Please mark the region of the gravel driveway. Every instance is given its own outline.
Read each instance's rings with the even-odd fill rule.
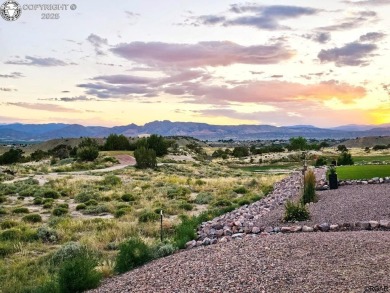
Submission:
[[[264,292],[290,293],[297,292],[335,292],[339,293],[348,292],[364,292],[366,286],[386,286],[390,289],[390,256],[389,252],[390,232],[376,232],[362,231],[360,232],[317,233],[306,233],[284,234],[240,240],[183,251],[174,255],[158,260],[120,276],[107,280],[103,286],[91,292],[168,292]]]
[[[373,184],[371,185],[355,185],[343,186],[335,190],[317,191],[318,202],[310,205],[309,209],[311,217],[310,221],[300,223],[310,225],[319,224],[326,222],[334,224],[350,222],[377,220],[390,220],[390,184]],[[263,217],[262,220],[264,226],[279,226],[288,224],[281,222],[284,214],[284,206],[280,206]]]

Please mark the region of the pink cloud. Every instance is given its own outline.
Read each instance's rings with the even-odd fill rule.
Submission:
[[[248,46],[244,46],[231,42],[226,41],[222,42],[216,41],[211,42],[202,42],[195,44],[177,44],[157,42],[136,42],[119,44],[115,48],[111,49],[114,53],[126,59],[151,66],[178,67],[190,67],[217,66],[225,66],[238,63],[243,64],[274,64],[291,58],[295,53],[281,44]]]

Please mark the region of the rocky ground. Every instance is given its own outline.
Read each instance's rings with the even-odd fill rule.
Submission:
[[[244,230],[245,237],[233,237],[228,241],[214,241],[218,244],[197,247],[160,259],[127,273],[108,280],[99,288],[91,292],[350,292],[390,292],[390,220],[390,184],[343,186],[336,190],[318,191],[319,202],[310,205],[311,220],[304,223],[280,223],[284,210],[282,203],[288,198],[299,197],[299,173],[279,183],[267,201],[250,207],[246,206],[228,215],[236,220],[244,223],[232,223],[232,228]],[[348,231],[305,233],[289,233],[261,232],[245,234],[245,227],[254,222],[259,226],[312,225],[326,222],[330,224],[371,220],[387,220],[383,227],[368,231]],[[207,233],[215,233],[220,227],[211,227],[221,222],[216,221],[203,224],[208,229]],[[263,214],[255,220],[249,213],[256,210]],[[287,187],[288,193],[283,195],[280,191]],[[325,171],[320,171],[317,178],[323,177]]]
[[[378,232],[360,231],[358,232],[312,233],[278,234],[263,237],[259,236],[246,238],[242,240],[191,249],[155,261],[125,274],[108,280],[99,288],[90,292],[143,292],[267,292],[339,292],[386,292],[390,290],[390,257],[389,250],[390,232]],[[379,288],[383,291],[368,291]]]

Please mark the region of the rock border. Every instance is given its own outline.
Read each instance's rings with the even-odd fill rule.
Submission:
[[[224,243],[249,237],[266,236],[278,234],[299,233],[322,232],[332,232],[355,231],[360,231],[364,230],[369,231],[390,231],[390,220],[382,220],[376,221],[373,220],[369,221],[350,222],[339,224],[333,224],[327,223],[317,224],[313,226],[301,225],[290,226],[274,227],[271,226],[267,227],[253,227],[252,230],[242,233],[237,233],[228,235],[229,233],[224,234],[221,238],[211,238],[207,237],[202,240],[193,240],[186,243],[186,249],[190,249],[195,247],[204,246],[220,243]]]

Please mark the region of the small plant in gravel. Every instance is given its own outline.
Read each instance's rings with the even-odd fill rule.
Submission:
[[[309,219],[310,215],[308,210],[306,206],[301,203],[302,202],[295,203],[291,201],[287,201],[285,205],[285,211],[284,220],[288,222],[300,221],[304,221],[308,219]]]
[[[311,170],[310,170],[305,174],[304,179],[304,189],[303,194],[301,200],[304,205],[308,203],[313,202],[316,200],[316,194],[315,190],[316,180],[314,172]]]
[[[152,260],[153,256],[151,248],[139,238],[131,238],[119,245],[119,253],[116,259],[116,263],[115,270],[119,273],[123,273],[148,262]]]
[[[167,256],[173,254],[177,249],[172,243],[166,242],[159,242],[158,244],[153,247],[153,252],[154,258],[159,258]]]

